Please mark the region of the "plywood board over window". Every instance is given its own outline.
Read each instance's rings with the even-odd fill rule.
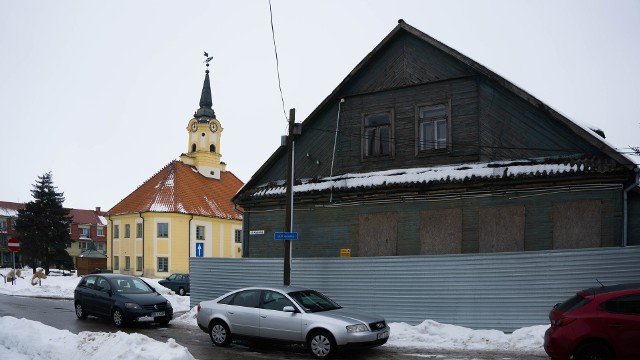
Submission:
[[[585,200],[571,202],[559,203],[553,204],[553,245],[554,249],[567,249],[601,247],[602,219],[601,211],[602,205],[599,200]]]
[[[396,213],[381,213],[379,214],[365,214],[359,215],[359,247],[358,256],[392,256],[397,254],[397,222],[398,217]]]
[[[421,213],[420,233],[421,249],[421,254],[426,255],[459,254],[462,252],[462,209],[446,209],[442,210],[425,211]]]
[[[479,209],[479,252],[484,253],[509,252],[524,251],[525,223],[525,206],[503,206],[505,207],[485,208]]]

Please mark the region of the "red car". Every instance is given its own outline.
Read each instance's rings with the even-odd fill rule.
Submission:
[[[596,287],[578,291],[576,295],[557,305],[552,309],[549,315],[551,326],[545,333],[544,348],[547,354],[554,360],[635,360],[640,359],[640,284],[620,284],[622,285]]]

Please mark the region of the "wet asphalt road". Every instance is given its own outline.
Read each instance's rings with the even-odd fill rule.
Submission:
[[[109,321],[93,317],[80,321],[75,317],[72,300],[47,299],[0,295],[0,316],[10,316],[38,321],[59,329],[65,329],[77,334],[82,331],[103,332],[112,332],[123,331],[129,333],[139,333],[163,342],[172,337],[178,344],[186,347],[195,358],[201,360],[217,359],[222,360],[287,359],[313,359],[301,346],[275,346],[264,344],[234,343],[225,349],[213,346],[207,334],[195,327],[173,324],[163,326],[152,324],[136,324],[117,330]],[[531,354],[475,351],[451,351],[395,348],[386,345],[378,348],[349,353],[338,354],[333,359],[369,360],[388,359],[395,360],[420,359],[457,360],[537,360],[548,359],[547,355]]]

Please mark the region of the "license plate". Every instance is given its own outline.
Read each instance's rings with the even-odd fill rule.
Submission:
[[[390,332],[387,331],[377,334],[377,339],[382,339],[387,338],[389,337],[389,333]]]
[[[163,311],[161,312],[154,312],[152,313],[152,317],[161,317],[165,316],[165,312]]]

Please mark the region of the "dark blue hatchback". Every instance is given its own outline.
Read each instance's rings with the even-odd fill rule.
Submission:
[[[119,327],[132,322],[154,322],[166,325],[173,317],[173,310],[171,303],[143,280],[134,276],[115,274],[93,274],[82,277],[74,292],[74,303],[76,316],[80,319],[86,319],[88,315],[110,319],[114,325]]]

